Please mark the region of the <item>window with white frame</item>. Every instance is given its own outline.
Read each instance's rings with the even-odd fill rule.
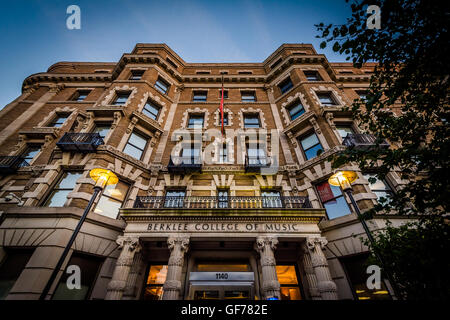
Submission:
[[[393,192],[388,183],[384,180],[378,179],[374,173],[366,173],[362,175],[364,176],[364,178],[369,181],[369,187],[371,191],[377,195],[377,200],[380,201],[383,197],[387,203],[388,202],[389,202],[393,194]]]
[[[316,134],[315,133],[311,133],[311,134],[305,136],[299,139],[305,156],[307,160],[311,159],[321,154],[324,150]]]
[[[155,85],[156,89],[160,91],[161,93],[166,94],[167,94],[168,90],[169,90],[170,86],[166,81],[159,77],[156,82]]]
[[[154,120],[157,120],[160,110],[160,108],[155,104],[149,100],[148,100],[144,106],[142,113]]]
[[[202,114],[191,114],[189,115],[188,124],[188,128],[198,129],[202,129],[204,125],[204,115]]]
[[[129,188],[129,184],[120,181],[114,185],[109,185],[105,187],[101,196],[94,210],[95,213],[99,214],[115,219],[117,218],[119,211],[124,202]]]
[[[141,160],[147,144],[148,140],[149,139],[140,134],[136,132],[132,132],[124,149],[123,152],[139,160]]]

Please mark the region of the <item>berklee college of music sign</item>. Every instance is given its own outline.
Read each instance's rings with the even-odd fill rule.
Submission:
[[[221,223],[201,223],[152,223],[148,224],[147,231],[156,232],[168,232],[172,231],[177,232],[296,232],[305,231],[301,229],[302,224],[296,223],[231,223],[227,222]]]

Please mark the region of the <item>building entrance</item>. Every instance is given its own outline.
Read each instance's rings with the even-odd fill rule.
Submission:
[[[189,299],[194,300],[223,300],[221,299],[248,300],[253,299],[254,295],[254,272],[227,272],[219,271],[217,272],[191,272],[189,276],[190,285],[189,294]]]
[[[230,263],[204,262],[198,261],[194,270],[197,271],[189,273],[189,291],[188,298],[194,300],[220,300],[224,299],[245,300],[254,299],[255,293],[255,278],[254,273],[248,263]]]

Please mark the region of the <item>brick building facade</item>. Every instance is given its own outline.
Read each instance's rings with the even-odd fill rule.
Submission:
[[[0,269],[0,294],[2,299],[38,299],[92,193],[94,184],[88,172],[95,167],[111,169],[119,178],[119,184],[107,188],[96,200],[48,297],[54,299],[270,299],[362,299],[391,298],[387,288],[367,290],[364,279],[367,250],[360,240],[364,233],[347,196],[326,182],[333,170],[326,158],[342,149],[345,137],[350,144],[371,143],[371,135],[362,135],[344,107],[365,94],[374,65],[368,64],[357,70],[349,63],[331,63],[309,44],[284,44],[262,63],[187,63],[165,44],[139,44],[114,63],[58,62],[45,72],[31,75],[23,81],[22,95],[0,111],[1,176],[0,181]],[[404,183],[396,172],[391,172],[385,181],[369,184],[368,174],[352,166],[359,176],[353,187],[357,203],[363,211],[373,206],[379,196],[392,192]],[[68,265],[80,265],[82,276],[82,290],[68,290],[65,284],[68,274],[63,272]],[[222,136],[219,110],[222,76],[225,90],[224,129]],[[386,221],[381,216],[368,222],[373,231],[382,228]]]

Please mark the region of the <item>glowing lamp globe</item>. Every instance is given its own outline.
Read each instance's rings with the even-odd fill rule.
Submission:
[[[356,172],[352,171],[337,171],[336,173],[331,176],[328,180],[329,184],[335,186],[340,186],[343,190],[350,189],[351,187],[351,183],[352,183],[357,179],[357,175]]]
[[[118,183],[118,179],[116,175],[110,170],[99,168],[95,168],[90,171],[90,176],[96,183],[95,187],[99,187],[103,189],[106,185],[113,185]]]

